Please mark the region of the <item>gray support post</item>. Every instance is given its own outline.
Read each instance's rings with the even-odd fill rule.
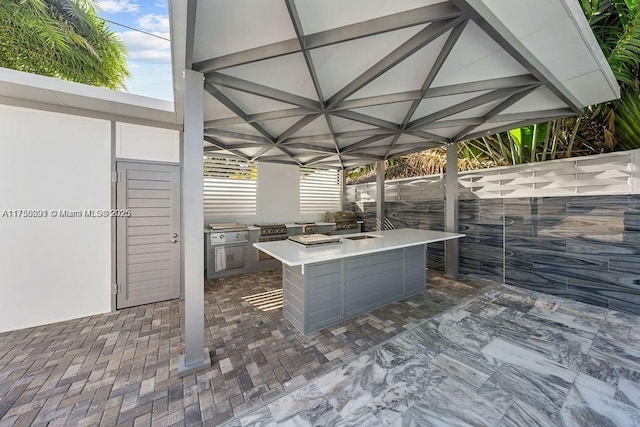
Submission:
[[[376,162],[376,227],[378,231],[384,230],[385,218],[385,188],[384,181],[385,169],[386,165],[384,159]]]
[[[457,143],[454,142],[447,145],[446,150],[445,198],[445,231],[448,232],[458,233],[458,181],[457,158]],[[450,277],[457,278],[458,274],[458,238],[445,241],[446,274]]]
[[[347,203],[346,180],[346,171],[345,169],[341,169],[340,171],[339,169],[340,192],[340,198],[341,210],[346,210],[347,208]]]
[[[203,74],[190,70],[184,70],[184,131],[181,157],[182,163],[182,180],[181,208],[185,304],[185,312],[183,325],[185,341],[183,354],[179,356],[178,375],[184,376],[212,366],[208,350],[204,346],[204,279],[203,226],[204,222],[203,203],[203,94],[204,78]]]

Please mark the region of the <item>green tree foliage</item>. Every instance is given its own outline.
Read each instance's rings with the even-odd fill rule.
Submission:
[[[129,74],[126,65],[126,50],[123,44],[97,15],[91,0],[0,0],[0,33],[2,37],[0,44],[0,67],[8,68],[113,89],[124,88],[124,83]]]
[[[527,126],[499,134],[468,141],[460,144],[459,154],[466,158],[493,163],[517,164],[580,155],[596,154],[614,150],[640,148],[640,93],[639,89],[640,51],[640,0],[579,0],[592,30],[621,88],[621,100],[589,107],[582,116],[565,118],[535,125]]]

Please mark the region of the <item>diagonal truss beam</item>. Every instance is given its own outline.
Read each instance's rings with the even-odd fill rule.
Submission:
[[[458,25],[452,30],[444,44],[425,80],[420,90],[420,100],[415,100],[408,111],[402,123],[403,130],[409,122],[423,98],[431,86],[454,47],[465,28],[468,21],[465,20]]]
[[[414,91],[410,91],[391,94],[386,95],[382,95],[342,101],[334,106],[333,111],[346,110],[365,107],[383,105],[416,100],[420,98],[420,91],[416,90]]]
[[[246,113],[213,85],[209,83],[205,82],[204,87],[206,91],[220,102],[226,107],[239,117],[246,121],[248,117]],[[256,122],[247,123],[265,137],[271,141],[273,141],[273,136],[265,129]]]
[[[386,135],[388,136],[393,135],[398,131],[393,131],[385,129],[373,128],[375,129],[367,129],[351,131],[339,132],[335,134],[336,138],[350,138],[363,137],[377,135]]]
[[[329,158],[333,156],[323,155],[321,155],[308,160],[307,161],[302,163],[302,165],[307,166],[317,163],[321,161]]]
[[[554,74],[543,65],[524,45],[491,11],[482,0],[451,0],[464,14],[468,16],[487,34],[526,69],[546,86],[571,109],[577,114],[581,114],[583,110],[583,106],[562,83],[556,78]]]
[[[515,76],[505,77],[456,84],[438,87],[432,87],[424,94],[424,98],[430,98],[453,95],[457,95],[467,93],[517,87],[533,85],[541,82],[536,78],[529,74]]]
[[[570,108],[566,108],[562,109],[541,110],[534,112],[499,114],[486,121],[489,123],[499,123],[513,121],[518,121],[518,122],[529,119],[532,120],[538,120],[541,118],[553,117],[555,118],[572,116],[576,114]]]
[[[461,14],[459,9],[448,2],[439,3],[382,17],[337,28],[309,35],[304,38],[304,47],[309,48],[316,48],[374,35],[418,25],[457,18]]]
[[[335,116],[370,125],[390,130],[395,132],[400,130],[400,126],[398,124],[374,117],[370,116],[360,113],[348,110],[343,110],[339,111],[333,111],[331,114]]]
[[[472,133],[466,136],[467,140],[473,139],[508,131],[512,129],[530,125],[532,124],[545,122],[569,116],[576,115],[571,109],[571,114],[555,115],[546,116],[546,117],[541,116],[536,118],[535,120],[529,119],[518,121],[488,129]]]
[[[406,128],[409,130],[415,130],[420,129],[424,126],[443,118],[448,117],[473,108],[507,97],[511,96],[524,90],[529,89],[526,85],[525,87],[498,89],[493,91],[476,97],[463,102],[441,110],[409,123]]]
[[[499,89],[526,86],[538,83],[540,81],[531,75],[520,75],[522,76],[505,77],[438,87],[434,88],[429,88],[423,95],[420,90],[402,92],[386,95],[382,95],[342,101],[333,108],[334,111],[389,104],[408,101],[413,101],[423,99],[445,96]]]
[[[333,155],[336,155],[335,149],[330,147],[326,147],[317,145],[301,143],[295,143],[293,144],[289,144],[285,147],[289,148],[300,149],[304,149],[310,151],[329,153]]]
[[[312,114],[314,115],[309,115],[302,118],[291,126],[278,136],[276,140],[276,144],[281,144],[285,141],[291,136],[318,118],[322,114]]]
[[[364,146],[366,146],[389,137],[389,135],[376,135],[369,137],[357,142],[351,144],[340,149],[341,153],[348,153],[356,150]]]
[[[214,128],[254,122],[285,118],[298,117],[310,114],[313,114],[313,111],[305,108],[292,108],[290,109],[280,110],[254,114],[248,114],[246,120],[240,117],[233,117],[204,121],[204,128]]]
[[[521,100],[525,97],[539,88],[539,86],[533,86],[533,87],[517,93],[507,98],[507,99],[496,106],[484,115],[480,121],[485,122],[496,116],[501,112],[510,107]],[[474,124],[469,126],[462,130],[459,134],[455,135],[452,139],[454,141],[458,141],[466,135],[476,129],[480,125]]]
[[[308,109],[315,111],[322,111],[322,107],[319,102],[314,100],[290,93],[234,77],[215,72],[209,73],[205,76],[205,81],[220,86],[225,87],[260,96],[270,99]]]
[[[460,10],[447,1],[407,11],[341,27],[317,33],[271,44],[227,55],[198,62],[192,65],[194,70],[205,73],[235,66],[291,54],[298,52],[303,49],[311,49],[340,43],[413,26],[454,18],[460,15]]]
[[[450,139],[439,135],[427,132],[423,130],[416,130],[418,131],[414,131],[406,132],[407,134],[422,138],[426,140],[438,142],[442,144],[446,144],[450,142]]]
[[[205,131],[205,135],[216,137],[214,136],[218,136],[232,138],[244,141],[252,141],[257,143],[266,144],[273,144],[272,141],[262,136],[253,135],[219,129],[208,129]]]
[[[416,152],[436,147],[440,147],[443,145],[436,142],[426,142],[424,143],[416,143],[400,144],[395,146],[395,149],[400,149],[403,151],[397,151],[393,153],[388,153],[387,156],[388,158],[390,156],[397,157]]]
[[[404,130],[420,104],[422,99],[439,73],[442,67],[464,30],[468,21],[464,20],[452,29],[427,76],[420,90],[420,99],[413,101],[402,122],[401,127]],[[388,156],[394,148],[400,136],[397,136],[390,144],[386,154]]]
[[[306,65],[313,83],[317,98],[320,100],[324,99],[319,80],[310,52],[307,47],[307,41],[304,36],[300,19],[294,0],[285,0],[286,5],[297,37],[303,50],[302,52],[305,60]],[[331,134],[335,152],[339,155],[339,149],[338,144],[334,136],[333,137],[334,131],[333,126],[328,115],[324,112],[324,117]],[[339,156],[340,163],[342,164],[342,160]]]
[[[229,147],[221,141],[215,138],[208,136],[204,136],[204,140],[213,145],[213,147],[205,147],[203,151],[212,151],[206,148],[211,148],[215,147],[219,150],[227,151],[233,154],[246,160],[251,160],[250,157],[239,151]]]
[[[442,35],[461,22],[464,18],[456,18],[436,22],[429,25],[381,60],[344,87],[326,101],[326,107],[330,109],[390,69]]]

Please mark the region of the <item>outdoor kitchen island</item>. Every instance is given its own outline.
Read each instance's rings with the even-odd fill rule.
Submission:
[[[306,246],[287,240],[257,243],[253,246],[283,262],[283,314],[304,335],[420,292],[426,288],[426,246],[430,243],[465,237],[461,234],[413,229],[401,229],[340,236],[339,242]]]

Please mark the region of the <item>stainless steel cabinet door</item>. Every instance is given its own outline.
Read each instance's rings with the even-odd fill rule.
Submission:
[[[179,166],[118,162],[119,181],[117,185],[117,206],[120,211],[130,212],[130,216],[121,216],[116,219],[117,237],[117,279],[120,289],[116,297],[117,309],[177,298],[180,292],[180,265]]]
[[[244,268],[245,264],[245,250],[244,245],[236,245],[232,246],[215,246],[215,272]]]

